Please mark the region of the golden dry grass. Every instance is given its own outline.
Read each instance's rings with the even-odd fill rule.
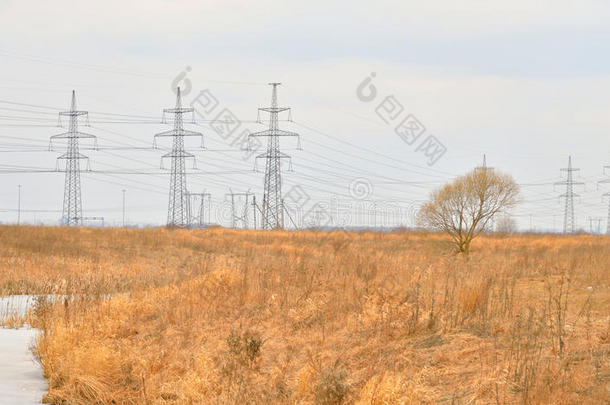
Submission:
[[[610,402],[610,238],[595,236],[487,236],[476,239],[469,258],[454,255],[448,240],[442,235],[419,233],[374,234],[287,232],[95,229],[28,228],[2,227],[0,231],[0,292],[70,294],[71,298],[55,304],[40,302],[30,321],[43,330],[35,348],[51,386],[46,400],[54,404],[416,404],[420,403],[475,404],[602,404]]]

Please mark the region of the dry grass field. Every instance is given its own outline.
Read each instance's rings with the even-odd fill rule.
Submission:
[[[226,230],[108,229],[24,227],[0,227],[0,294],[66,294],[70,297],[53,303],[41,298],[28,320],[42,331],[34,349],[51,384],[45,400],[53,404],[591,404],[610,404],[610,238],[601,236],[491,235],[474,240],[469,257],[454,254],[446,236],[426,233],[347,233],[238,231]]]

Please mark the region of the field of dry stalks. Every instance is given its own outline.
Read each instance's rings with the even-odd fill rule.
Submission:
[[[610,404],[610,238],[599,236],[484,236],[474,241],[470,257],[455,255],[445,236],[425,233],[342,233],[151,229],[147,230],[0,227],[0,294],[65,294],[69,296],[54,303],[41,298],[28,320],[42,331],[34,349],[51,384],[45,401],[55,404],[475,404]]]

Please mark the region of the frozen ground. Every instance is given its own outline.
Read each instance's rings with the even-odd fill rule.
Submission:
[[[23,405],[40,404],[42,396],[47,392],[48,386],[40,367],[34,360],[29,348],[33,343],[37,331],[28,327],[19,329],[0,328],[0,405]],[[11,313],[23,314],[34,303],[34,297],[28,296],[14,296],[10,297],[0,297],[0,315]]]

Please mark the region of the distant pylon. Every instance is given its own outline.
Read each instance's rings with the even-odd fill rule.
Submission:
[[[67,148],[65,153],[58,157],[58,160],[65,160],[65,178],[63,203],[61,223],[68,226],[81,226],[83,222],[80,173],[81,169],[79,160],[84,159],[88,161],[88,157],[80,153],[79,148],[79,138],[86,138],[94,139],[94,147],[97,148],[97,141],[95,136],[78,131],[78,117],[83,116],[88,116],[88,112],[77,110],[75,91],[73,89],[72,94],[70,111],[59,112],[59,119],[64,116],[69,117],[69,125],[68,132],[52,136],[51,135],[49,148],[52,149],[52,141],[58,139],[67,139]]]
[[[493,171],[493,168],[487,166],[486,158],[486,154],[483,154],[483,158],[481,166],[479,166],[475,167],[475,171],[487,173]],[[493,232],[495,228],[495,217],[496,216],[492,217],[490,222],[486,225],[485,230],[487,232]]]
[[[487,155],[483,154],[483,158],[482,165],[475,168],[477,170],[487,171],[488,170],[493,170],[493,168],[492,167],[488,167],[486,161],[486,156]]]
[[[205,206],[206,199],[207,197],[208,207],[212,206],[211,205],[211,194],[205,192],[200,193],[188,193],[188,200],[189,222],[191,226],[195,226],[201,228],[205,227],[205,213],[206,215]],[[197,211],[194,211],[192,202],[197,200],[199,198],[199,207]],[[207,211],[208,217],[210,209],[208,209]]]
[[[601,232],[601,223],[603,219],[604,218],[596,217],[590,217],[588,218],[589,222],[589,233],[596,234],[602,233]],[[596,227],[593,223],[597,223]]]
[[[230,193],[225,194],[225,197],[230,197],[232,216],[231,223],[231,227],[236,230],[237,226],[237,222],[241,222],[241,227],[244,229],[249,229],[249,197],[253,195],[249,190],[243,193],[234,193],[230,188]],[[236,204],[235,201],[235,197],[243,197],[245,200],[241,215],[237,214]]]
[[[202,133],[185,130],[183,127],[183,114],[195,112],[193,108],[183,108],[182,104],[180,88],[178,86],[176,94],[176,103],[175,108],[164,109],[164,119],[166,114],[174,114],[173,122],[174,126],[172,130],[165,131],[155,135],[154,147],[156,147],[156,137],[173,137],[172,150],[161,158],[171,158],[171,168],[167,227],[187,227],[190,221],[189,214],[189,199],[187,188],[185,162],[186,158],[195,158],[194,155],[185,151],[184,136],[199,136],[203,139]]]
[[[283,229],[284,225],[283,221],[282,184],[280,160],[284,158],[290,159],[290,156],[280,151],[279,137],[284,136],[290,136],[299,137],[297,133],[281,130],[278,127],[278,113],[286,111],[290,111],[290,108],[278,107],[277,98],[277,86],[282,83],[269,83],[272,87],[271,107],[267,108],[259,108],[259,111],[268,112],[270,115],[269,126],[268,130],[258,132],[250,134],[250,137],[268,137],[267,149],[265,153],[260,154],[255,158],[266,158],[266,163],[264,181],[264,191],[262,209],[262,229]]]
[[[580,170],[576,168],[572,168],[571,156],[569,156],[568,167],[559,170],[567,172],[566,179],[565,181],[554,183],[557,185],[566,185],[566,192],[558,197],[565,199],[564,218],[563,233],[574,233],[575,228],[574,205],[574,198],[579,195],[574,193],[573,188],[574,185],[582,185],[585,183],[579,182],[575,182],[573,179],[573,172]]]
[[[602,195],[608,197],[608,208],[607,221],[607,225],[606,234],[610,235],[610,192],[609,192]]]
[[[607,221],[607,225],[606,234],[610,235],[610,191],[602,195],[602,201],[604,196],[608,198],[608,208]],[[604,179],[606,180],[599,181],[599,183],[610,183],[610,179]],[[607,169],[610,169],[610,166],[604,166],[604,174]]]

